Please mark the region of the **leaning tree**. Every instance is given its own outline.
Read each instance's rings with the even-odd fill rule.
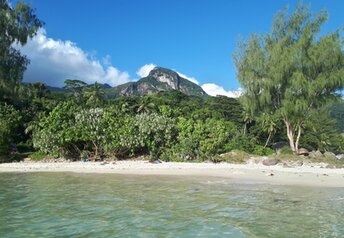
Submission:
[[[234,56],[238,79],[244,89],[243,102],[256,116],[271,115],[284,123],[291,149],[297,155],[304,124],[312,114],[330,101],[339,97],[338,92],[344,88],[344,70],[343,39],[341,35],[341,29],[327,34],[321,33],[321,27],[326,21],[329,14],[325,11],[321,11],[316,14],[311,14],[309,5],[298,4],[293,12],[288,15],[288,8],[278,13],[274,19],[271,33],[263,34],[251,34],[248,40],[240,42]]]

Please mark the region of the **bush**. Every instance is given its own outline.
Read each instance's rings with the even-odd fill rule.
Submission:
[[[179,132],[178,141],[179,141],[178,145],[174,146],[173,150],[178,153],[183,157],[190,157],[193,159],[205,158],[205,157],[225,152],[226,150],[225,145],[230,142],[237,132],[237,128],[233,122],[222,120],[224,119],[215,119],[211,118],[204,121],[191,119],[179,118],[178,126]]]
[[[18,130],[20,126],[21,120],[22,118],[19,111],[15,109],[12,105],[4,104],[1,103],[0,106],[0,146],[4,147],[8,146],[12,143],[15,143],[18,136]]]
[[[28,152],[33,151],[33,148],[31,144],[27,143],[20,142],[22,143],[18,143],[16,146],[18,150],[18,152],[23,153],[24,153]]]
[[[256,139],[252,137],[240,134],[242,133],[238,131],[234,137],[224,146],[224,150],[227,151],[234,151],[232,150],[244,151],[248,153],[252,153],[254,148],[256,145]]]
[[[233,151],[223,154],[212,157],[210,160],[215,163],[224,162],[237,164],[244,163],[249,159],[250,155],[246,152],[238,150],[233,150]]]
[[[274,154],[274,150],[271,149],[271,148],[260,146],[262,145],[257,145],[254,147],[253,154],[262,156],[266,156]]]
[[[281,147],[280,154],[285,155],[292,155],[293,153],[293,152],[290,147],[286,146],[282,148]]]
[[[43,152],[42,151],[39,151],[35,152],[29,155],[29,157],[31,160],[38,161],[45,159],[47,155]]]

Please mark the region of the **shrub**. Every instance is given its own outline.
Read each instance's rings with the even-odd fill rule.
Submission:
[[[281,147],[280,154],[285,155],[292,155],[293,153],[293,152],[290,147],[286,146],[282,148]]]
[[[233,151],[219,155],[215,156],[210,159],[212,162],[217,163],[222,162],[233,163],[237,164],[238,163],[244,163],[248,160],[250,156],[247,152],[238,150],[233,150]]]
[[[43,152],[41,151],[36,151],[38,152],[31,153],[29,156],[30,159],[35,161],[39,161],[45,159],[47,155]]]
[[[12,105],[4,104],[1,103],[0,106],[0,146],[5,147],[10,145],[11,143],[15,142],[17,134],[18,134],[18,129],[20,126],[21,121],[21,117],[20,112],[15,109]]]
[[[274,150],[271,149],[271,148],[260,146],[262,145],[257,145],[254,147],[253,154],[263,156],[271,155],[274,154]]]
[[[178,145],[174,146],[174,151],[178,153],[183,157],[190,157],[194,159],[203,158],[220,153],[222,153],[226,151],[225,145],[230,142],[237,132],[237,128],[233,122],[222,120],[224,119],[215,119],[211,118],[204,121],[191,119],[179,118],[178,126],[179,132],[178,140],[179,140]]]

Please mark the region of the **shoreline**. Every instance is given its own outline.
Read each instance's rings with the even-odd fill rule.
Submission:
[[[85,173],[117,174],[128,175],[184,176],[224,178],[229,179],[236,183],[247,182],[258,183],[266,183],[276,185],[290,185],[320,187],[339,187],[344,188],[344,168],[336,169],[322,168],[321,164],[313,164],[300,166],[291,168],[287,168],[280,165],[268,166],[254,163],[240,164],[218,163],[219,164],[207,163],[166,162],[155,164],[139,160],[141,161],[117,161],[108,163],[96,162],[28,162],[6,163],[0,164],[0,173],[13,172],[23,173],[32,172],[62,172]]]

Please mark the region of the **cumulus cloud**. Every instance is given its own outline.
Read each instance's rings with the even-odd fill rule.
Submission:
[[[144,65],[140,68],[138,69],[139,70],[135,73],[141,78],[148,76],[151,70],[153,70],[157,65],[150,63],[152,64],[148,64]]]
[[[213,96],[222,95],[233,98],[237,98],[242,95],[243,92],[241,88],[240,88],[236,90],[231,91],[227,91],[222,87],[213,83],[206,83],[208,84],[204,84],[201,86],[204,91],[209,95]]]
[[[31,62],[24,75],[24,81],[29,82],[35,82],[40,81],[52,86],[62,86],[65,79],[77,79],[82,80],[88,83],[93,83],[96,81],[100,83],[106,83],[112,86],[115,86],[130,81],[130,77],[127,72],[123,72],[111,65],[109,55],[102,59],[102,63],[91,53],[85,52],[74,43],[70,41],[57,40],[47,37],[46,31],[44,29],[40,29],[35,37],[28,41],[28,43],[24,46],[15,46],[20,49],[23,54],[27,55]]]

